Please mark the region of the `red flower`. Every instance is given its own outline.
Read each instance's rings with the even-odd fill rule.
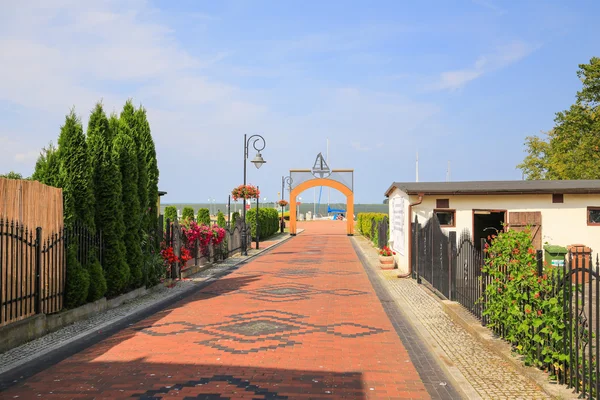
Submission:
[[[542,310],[537,310],[537,315],[540,316],[542,315]]]
[[[540,297],[540,293],[538,292],[533,296],[537,299]]]

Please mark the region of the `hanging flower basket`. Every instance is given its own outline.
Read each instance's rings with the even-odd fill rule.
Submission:
[[[281,207],[286,207],[289,203],[285,200],[280,200],[276,203]]]
[[[260,192],[255,186],[247,184],[249,185],[241,185],[233,189],[231,193],[234,200],[235,201],[241,198],[250,199],[256,199],[260,197]]]

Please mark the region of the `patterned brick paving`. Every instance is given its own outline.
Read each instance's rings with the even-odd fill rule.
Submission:
[[[12,387],[2,394],[1,398],[88,399],[128,398],[151,399],[169,398],[192,399],[424,399],[430,397],[418,373],[368,279],[348,237],[344,235],[344,225],[333,221],[305,224],[306,232],[276,248],[186,299],[144,320]]]

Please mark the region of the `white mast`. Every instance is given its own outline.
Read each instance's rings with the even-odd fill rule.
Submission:
[[[329,139],[327,138],[326,156],[326,161],[328,166],[330,166],[329,159]],[[330,201],[330,189],[328,186],[328,207],[329,209]]]
[[[419,165],[418,152],[417,150],[416,157],[416,182],[419,182]]]

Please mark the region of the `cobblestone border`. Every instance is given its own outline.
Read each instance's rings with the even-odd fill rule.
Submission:
[[[471,398],[460,394],[453,381],[446,371],[442,368],[436,359],[432,354],[430,347],[425,343],[412,325],[412,323],[406,313],[396,306],[394,300],[375,274],[366,258],[357,243],[355,238],[351,238],[351,242],[355,252],[361,263],[385,311],[388,316],[417,371],[427,390],[432,399],[439,399],[443,400],[454,399]]]
[[[566,386],[550,381],[548,375],[536,368],[526,366],[521,359],[513,353],[510,345],[503,340],[494,336],[491,330],[481,325],[480,321],[472,315],[457,302],[445,300],[440,300],[442,304],[442,308],[455,323],[460,326],[491,351],[513,365],[515,369],[541,387],[547,393],[557,399],[574,399],[579,397],[573,391],[566,388]]]
[[[285,235],[278,242],[265,249],[256,250],[250,249],[248,257],[238,256],[229,258],[219,263],[213,263],[212,268],[203,270],[186,280],[177,281],[174,287],[168,288],[163,285],[159,285],[149,290],[147,294],[125,303],[115,308],[104,311],[86,320],[80,321],[37,339],[0,354],[0,392],[85,349],[107,338],[121,330],[146,318],[208,286],[215,281],[238,269],[250,260],[276,248],[286,241],[291,239],[292,235]]]

